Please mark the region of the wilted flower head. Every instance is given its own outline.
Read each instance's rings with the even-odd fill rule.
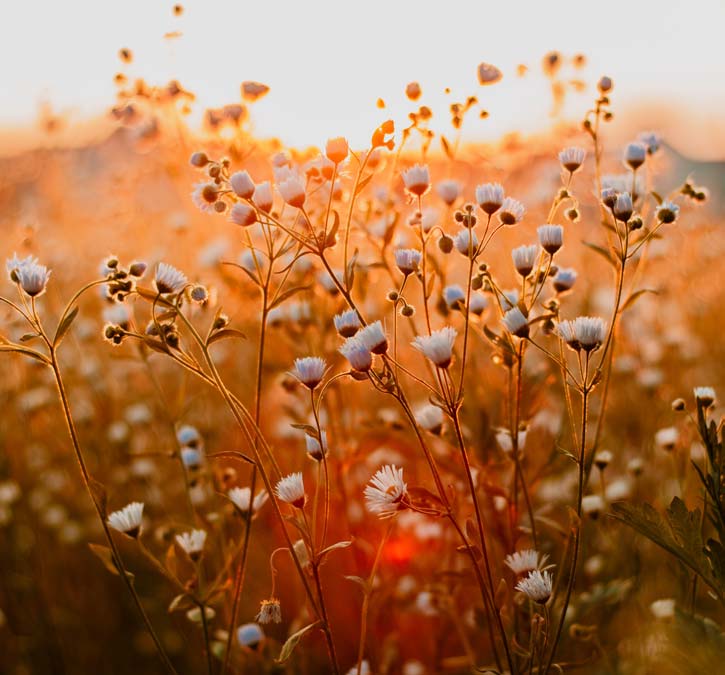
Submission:
[[[677,218],[680,210],[680,206],[671,201],[664,201],[656,208],[656,216],[659,221],[665,224],[673,223]]]
[[[388,341],[384,330],[380,321],[377,321],[362,328],[355,337],[360,340],[363,345],[370,351],[375,354],[384,354],[388,348]]]
[[[402,177],[406,190],[417,196],[422,196],[430,188],[430,179],[429,170],[426,165],[417,164],[412,167],[402,172]]]
[[[647,149],[644,144],[638,142],[627,144],[624,154],[624,164],[635,170],[638,168],[646,161]]]
[[[461,184],[455,180],[445,180],[437,183],[436,187],[436,191],[441,199],[450,207],[459,197],[461,190]]]
[[[329,160],[336,164],[338,164],[346,159],[349,151],[348,141],[343,137],[336,137],[328,140],[326,144],[326,155]]]
[[[560,151],[559,155],[559,159],[563,167],[570,173],[576,172],[582,165],[586,156],[586,152],[583,148],[577,147],[567,147]]]
[[[263,631],[257,623],[249,623],[239,626],[237,629],[236,635],[238,643],[243,647],[254,649],[264,640],[265,636]]]
[[[349,362],[353,370],[363,373],[369,371],[372,366],[372,355],[371,351],[358,334],[345,340],[339,351]]]
[[[436,367],[444,369],[448,368],[451,364],[453,347],[458,332],[453,328],[448,326],[439,330],[433,331],[429,336],[417,336],[411,344],[425,355]]]
[[[553,279],[553,285],[555,290],[560,293],[571,289],[576,281],[577,277],[577,272],[572,268],[559,268]]]
[[[334,316],[334,324],[336,329],[340,336],[347,338],[355,335],[362,325],[356,310],[351,309]]]
[[[243,227],[249,227],[258,221],[256,209],[248,204],[242,202],[238,202],[230,209],[229,216],[229,220],[234,223]]]
[[[444,415],[442,410],[437,406],[430,404],[426,404],[415,411],[415,419],[419,426],[432,434],[437,435],[441,433],[444,420]]]
[[[528,246],[524,245],[516,248],[511,251],[512,259],[517,272],[523,277],[527,277],[532,271],[538,257],[539,249],[538,245],[532,245]]]
[[[114,512],[108,516],[108,524],[115,529],[132,538],[136,538],[140,535],[144,504],[140,502],[132,502],[122,509]]]
[[[529,329],[528,320],[519,308],[520,307],[515,306],[503,315],[502,322],[509,333],[521,338],[526,338],[529,334]]]
[[[541,554],[537,551],[533,549],[527,549],[507,555],[504,562],[515,574],[520,575],[526,574],[535,570],[544,571],[552,566],[545,566],[548,559],[548,554]]]
[[[490,216],[500,209],[505,199],[504,187],[498,183],[488,183],[477,186],[475,191],[476,201],[481,209]]]
[[[207,531],[195,529],[191,531],[176,535],[175,539],[178,544],[194,562],[198,561],[201,556],[207,536]]]
[[[396,265],[402,273],[406,276],[416,271],[422,259],[422,253],[415,249],[396,249],[394,253]]]
[[[364,491],[367,509],[372,513],[377,514],[382,518],[393,516],[398,511],[405,507],[404,501],[407,494],[407,486],[403,479],[403,468],[398,469],[395,465],[385,465],[373,477]]]
[[[522,220],[525,214],[525,209],[522,203],[517,200],[507,196],[503,202],[499,211],[498,216],[501,223],[509,226],[514,225]]]
[[[239,171],[232,174],[229,179],[229,183],[236,195],[243,199],[249,199],[254,195],[256,187],[248,172],[246,171]]]
[[[277,187],[284,201],[295,208],[302,208],[305,202],[306,196],[305,187],[304,183],[299,176],[289,171],[286,178],[278,182]]]
[[[553,583],[552,575],[547,571],[542,571],[536,569],[529,572],[527,577],[518,582],[516,589],[539,604],[545,604],[551,596]]]
[[[291,504],[296,507],[301,509],[304,505],[305,501],[305,493],[303,480],[303,476],[301,472],[289,474],[289,475],[279,480],[275,488],[275,492],[278,498],[287,503]]]
[[[327,366],[325,360],[319,357],[304,357],[295,359],[292,375],[298,379],[299,381],[310,389],[315,389],[322,380]]]
[[[282,622],[281,608],[279,600],[275,598],[272,598],[267,600],[263,600],[260,606],[260,610],[254,620],[261,624],[278,623]]]
[[[178,293],[185,287],[188,282],[187,278],[182,272],[170,265],[162,262],[157,265],[155,276],[155,284],[157,291],[161,294],[174,293]]]
[[[537,231],[539,242],[542,248],[550,254],[553,255],[563,246],[563,227],[560,225],[545,224],[537,228]]]

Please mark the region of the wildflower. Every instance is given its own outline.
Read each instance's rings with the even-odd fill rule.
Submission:
[[[468,256],[474,256],[476,253],[479,245],[479,241],[474,231],[467,228],[461,228],[454,238],[454,244],[459,253]]]
[[[326,144],[326,157],[335,164],[339,164],[347,158],[349,151],[348,141],[343,137],[336,137],[328,140]]]
[[[524,246],[526,245],[513,249],[511,253],[515,268],[520,275],[525,278],[530,274],[535,264],[538,257],[539,247],[536,245]]]
[[[650,610],[656,619],[665,620],[669,620],[673,618],[675,614],[675,605],[676,607],[675,599],[671,598],[665,598],[652,602],[650,605]]]
[[[464,307],[466,295],[461,286],[454,284],[445,287],[443,290],[443,297],[445,302],[449,309],[460,309]]]
[[[425,355],[436,367],[445,369],[450,366],[452,358],[452,351],[455,340],[457,336],[457,331],[451,327],[445,327],[439,330],[434,331],[428,336],[417,336],[411,344]]]
[[[279,182],[277,186],[280,193],[285,202],[296,208],[302,208],[305,202],[306,196],[305,187],[301,179],[293,173],[289,173],[287,177]]]
[[[357,333],[361,326],[361,323],[358,315],[356,311],[351,309],[334,316],[334,324],[337,331],[341,336],[346,338],[351,337]]]
[[[496,83],[502,79],[503,75],[499,68],[489,63],[481,62],[478,66],[477,72],[480,85],[488,85]]]
[[[441,434],[444,418],[443,411],[437,406],[431,404],[427,404],[419,408],[415,413],[415,419],[419,426],[425,430],[435,435]]]
[[[474,293],[470,295],[469,307],[469,311],[475,315],[480,316],[486,309],[488,305],[488,301],[486,297],[481,293]]]
[[[207,532],[203,530],[194,530],[177,535],[175,539],[177,543],[187,554],[193,562],[197,562],[201,556],[207,536]]]
[[[430,186],[430,176],[428,166],[417,164],[412,167],[402,172],[402,177],[406,190],[419,197],[426,193]]]
[[[239,626],[237,629],[236,635],[238,643],[243,647],[254,649],[264,640],[265,636],[263,631],[257,623],[249,623]]]
[[[616,189],[612,187],[604,187],[601,192],[601,200],[604,205],[611,209],[612,209],[616,203],[618,194]]]
[[[251,496],[251,489],[248,487],[236,487],[229,490],[227,495],[237,509],[243,514],[248,514],[251,501],[252,513],[257,513],[268,500],[268,494],[265,490],[261,490],[252,501]]]
[[[178,293],[185,287],[188,282],[187,277],[181,272],[172,266],[162,262],[158,264],[155,275],[155,284],[157,291],[161,294],[174,293]]]
[[[258,221],[256,209],[245,203],[239,202],[234,204],[229,213],[229,220],[233,223],[243,227],[249,227]]]
[[[417,270],[422,259],[422,253],[415,249],[396,249],[394,254],[396,264],[405,277]]]
[[[283,501],[301,509],[304,505],[305,501],[305,493],[303,480],[303,476],[301,472],[297,472],[280,479],[276,486],[275,491],[277,497]]]
[[[388,341],[380,321],[376,321],[360,330],[356,337],[360,339],[361,343],[372,353],[380,355],[386,353],[388,346]]]
[[[659,221],[664,224],[669,224],[675,222],[679,214],[680,206],[670,201],[664,201],[656,208],[656,216]]]
[[[632,170],[636,170],[638,168],[646,161],[647,149],[644,144],[638,142],[627,144],[624,154],[624,163],[629,166]]]
[[[632,199],[629,193],[625,192],[618,194],[612,210],[616,219],[626,223],[632,215],[633,211],[633,204]]]
[[[514,225],[522,220],[525,214],[525,209],[522,203],[512,198],[508,197],[502,203],[498,216],[501,223],[509,226]]]
[[[261,601],[260,610],[254,619],[260,624],[281,623],[282,619],[280,601],[275,598]]]
[[[246,171],[239,171],[232,174],[229,179],[230,186],[237,196],[243,199],[249,199],[254,195],[256,187],[248,172]]]
[[[505,327],[511,334],[521,338],[527,338],[529,334],[528,318],[522,313],[520,309],[516,306],[506,312],[503,317],[502,321]]]
[[[588,352],[593,351],[599,348],[604,340],[606,333],[606,324],[600,317],[577,317],[573,323],[574,334],[577,341],[581,348]]]
[[[613,458],[613,454],[608,450],[601,450],[596,453],[594,457],[594,464],[602,471],[612,462]]]
[[[326,364],[325,360],[319,357],[304,357],[295,360],[292,375],[311,390],[315,389],[322,380],[326,369]]]
[[[675,447],[679,439],[679,431],[674,427],[667,427],[658,430],[654,437],[656,445],[666,451],[672,451]]]
[[[715,400],[716,396],[714,388],[707,386],[703,386],[699,387],[695,387],[693,391],[696,401],[705,408],[712,406]]]
[[[540,246],[552,256],[563,246],[563,227],[560,225],[553,225],[547,224],[537,228],[537,232]]]
[[[571,174],[577,171],[583,163],[586,156],[586,152],[583,148],[575,147],[568,147],[559,152],[559,159],[563,167]]]
[[[552,575],[547,571],[542,571],[537,569],[530,571],[527,577],[518,582],[516,589],[537,603],[542,605],[546,603],[551,596],[553,582]]]
[[[500,209],[505,200],[504,189],[499,183],[488,183],[477,186],[475,192],[476,200],[479,206],[486,214],[490,216]]]
[[[500,448],[507,454],[511,454],[513,451],[513,438],[509,429],[500,429],[495,435],[496,440]],[[517,431],[516,439],[517,443],[517,449],[520,451],[524,449],[527,436],[527,430],[523,428]]]
[[[183,447],[180,451],[180,456],[183,464],[186,469],[193,472],[198,470],[203,465],[203,457],[200,451],[192,447]]]
[[[452,180],[444,180],[436,184],[436,191],[443,202],[450,206],[458,199],[461,191],[461,185],[458,181]]]
[[[320,462],[328,452],[327,437],[326,430],[321,430],[321,437],[322,443],[316,438],[309,435],[305,435],[306,449],[307,454],[313,459]]]
[[[213,183],[197,183],[191,195],[192,200],[196,207],[203,212],[210,213],[215,213],[215,205],[218,199],[218,186]]]
[[[596,520],[605,508],[605,504],[603,498],[599,495],[587,495],[582,498],[582,510],[584,514],[595,520]]]
[[[183,425],[177,430],[176,435],[178,443],[183,446],[197,447],[201,445],[202,440],[201,436],[196,428],[190,425]]]
[[[644,145],[649,155],[653,155],[659,150],[662,140],[660,135],[653,131],[648,131],[639,133],[637,138],[638,142]]]
[[[369,371],[372,366],[372,353],[360,338],[359,334],[347,339],[339,349],[339,351],[349,362],[353,370],[362,373]]]
[[[256,185],[252,200],[255,205],[261,211],[268,214],[271,210],[273,205],[273,194],[271,185],[268,180]]]
[[[19,277],[18,272],[21,267],[25,265],[34,265],[38,264],[38,259],[31,256],[22,259],[17,256],[17,253],[14,253],[13,257],[6,260],[6,269],[10,280],[14,283],[19,283]]]
[[[403,468],[398,469],[395,465],[385,465],[374,475],[364,492],[367,508],[371,513],[378,514],[380,518],[392,517],[397,511],[406,507],[405,500],[407,493],[407,486],[403,479]]]
[[[112,513],[108,516],[108,524],[118,531],[125,534],[131,538],[136,539],[140,535],[144,504],[140,502],[132,502],[120,510]]]
[[[527,549],[507,555],[504,561],[507,566],[517,575],[523,575],[536,570],[543,571],[552,566],[545,566],[549,556],[546,554],[541,554],[533,549]]]
[[[10,272],[11,278],[15,276],[22,289],[28,296],[32,298],[41,296],[45,292],[51,273],[47,267],[39,264],[36,260],[29,257],[24,260]]]
[[[577,274],[575,270],[571,268],[559,268],[553,279],[553,285],[558,294],[571,289],[576,281],[577,277]]]

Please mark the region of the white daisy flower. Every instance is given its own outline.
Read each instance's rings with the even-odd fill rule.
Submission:
[[[356,334],[361,327],[361,323],[358,315],[356,311],[351,309],[334,316],[334,324],[337,331],[340,336],[347,338],[351,337]]]
[[[588,352],[596,350],[600,347],[606,336],[607,327],[605,321],[598,317],[577,317],[573,323],[573,327],[575,338],[581,348]]]
[[[417,164],[401,173],[404,184],[406,190],[417,196],[421,196],[426,193],[430,186],[430,176],[428,166]]]
[[[510,431],[506,429],[499,429],[495,435],[496,440],[500,448],[507,454],[513,453],[513,439]],[[527,435],[527,429],[519,429],[517,435],[517,447],[519,451],[523,450],[525,446]]]
[[[26,265],[38,265],[38,259],[32,256],[28,256],[25,258],[19,258],[16,252],[14,253],[12,258],[6,259],[6,269],[10,280],[14,283],[19,283],[19,277],[16,272],[23,266]]]
[[[677,204],[671,201],[663,201],[656,209],[655,213],[658,220],[664,224],[669,224],[675,222],[679,214],[680,208]]]
[[[419,426],[425,430],[435,435],[439,435],[441,433],[444,420],[444,414],[440,407],[430,404],[425,404],[416,410],[414,414],[415,419]]]
[[[504,561],[507,566],[517,575],[523,575],[535,570],[543,571],[554,566],[552,565],[546,565],[549,556],[546,554],[541,554],[537,551],[533,549],[527,549],[507,555]]]
[[[249,199],[254,195],[256,187],[248,172],[245,170],[233,173],[229,179],[229,183],[236,195],[243,199]]]
[[[237,642],[243,647],[254,649],[265,639],[264,633],[260,626],[256,623],[247,623],[238,627],[236,632]]]
[[[479,241],[474,231],[467,228],[461,228],[455,236],[454,239],[454,244],[458,252],[466,256],[470,254],[475,255],[476,252],[479,245]]]
[[[478,185],[475,190],[476,201],[481,209],[490,216],[500,209],[505,199],[504,187],[498,183],[488,183],[486,184]]]
[[[696,401],[706,407],[710,407],[714,402],[716,398],[716,393],[713,387],[705,386],[695,387],[693,391]]]
[[[268,180],[256,185],[252,200],[255,205],[261,211],[268,214],[271,210],[273,205],[273,193],[271,184]]]
[[[205,542],[207,537],[207,532],[203,530],[194,530],[177,535],[175,539],[177,543],[187,554],[194,563],[199,560],[203,551]]]
[[[318,386],[322,380],[327,367],[325,360],[319,357],[304,357],[295,359],[294,368],[291,374],[307,387],[312,390]]]
[[[289,474],[289,475],[279,480],[276,486],[275,491],[277,497],[283,501],[301,509],[304,505],[305,501],[305,492],[303,480],[303,476],[301,472]]]
[[[653,131],[645,131],[638,134],[637,140],[645,146],[649,155],[655,154],[659,150],[662,140],[660,135]]]
[[[586,152],[583,148],[577,147],[567,147],[560,151],[559,156],[559,160],[564,168],[570,173],[574,173],[580,168],[584,161],[586,156]]]
[[[215,209],[215,205],[218,199],[219,191],[219,187],[214,183],[197,183],[194,187],[191,197],[194,204],[200,211],[208,213],[216,213]]]
[[[299,176],[290,171],[285,178],[277,183],[277,187],[284,201],[295,208],[302,208],[306,200],[305,184]]]
[[[470,297],[469,306],[470,312],[475,315],[480,316],[485,311],[488,306],[488,300],[484,294],[477,292],[473,292]]]
[[[591,495],[587,495],[582,498],[582,512],[591,518],[596,520],[605,508],[605,503],[603,499],[600,495],[593,494]]]
[[[553,584],[552,575],[547,571],[542,572],[537,569],[530,571],[527,577],[518,582],[516,589],[539,604],[545,604],[551,596]]]
[[[157,265],[154,282],[157,290],[160,294],[175,293],[181,292],[188,282],[187,278],[183,273],[172,266],[162,262]]]
[[[251,501],[252,508],[252,513],[257,513],[264,505],[268,500],[269,496],[266,490],[262,490],[251,500],[251,490],[249,487],[234,487],[228,491],[227,495],[234,505],[242,514],[246,515],[249,510]]]
[[[552,282],[555,290],[560,293],[570,290],[576,281],[578,274],[573,268],[559,268]]]
[[[322,443],[315,438],[309,435],[305,434],[306,452],[311,458],[317,461],[321,461],[328,452],[327,435],[325,430],[321,430],[321,437]]]
[[[405,500],[407,493],[407,486],[403,479],[403,468],[398,469],[395,465],[386,465],[381,468],[372,478],[364,492],[367,508],[372,514],[377,514],[382,518],[391,517],[399,510],[405,507]]]
[[[537,228],[538,239],[541,247],[551,255],[554,255],[563,245],[563,234],[564,230],[561,225],[553,225],[547,224]]]
[[[360,338],[358,334],[346,340],[338,350],[349,362],[353,370],[363,373],[367,372],[372,366],[372,354],[370,350]]]
[[[370,351],[375,354],[385,354],[388,348],[388,341],[384,330],[380,321],[377,321],[362,328],[355,337],[360,340],[363,345]]]
[[[507,196],[504,200],[501,206],[498,216],[501,223],[509,226],[514,225],[522,220],[525,214],[525,209],[522,203],[517,200]]]
[[[459,196],[461,191],[461,184],[455,180],[444,180],[436,184],[436,191],[441,199],[449,206],[453,204]]]
[[[419,265],[422,259],[422,253],[415,249],[396,249],[394,255],[396,264],[399,270],[406,276],[418,270]]]
[[[523,277],[527,277],[532,271],[538,257],[539,251],[538,245],[525,245],[513,249],[511,252],[513,262],[517,272]]]
[[[444,369],[448,368],[451,364],[453,347],[457,336],[457,331],[451,327],[445,327],[441,329],[434,331],[428,336],[417,336],[411,344],[417,349],[437,367]]]
[[[529,329],[528,320],[526,317],[517,306],[515,306],[503,315],[502,322],[509,333],[520,338],[526,338],[529,334]]]
[[[672,451],[679,440],[679,432],[676,427],[671,427],[660,428],[655,434],[654,438],[656,445],[666,451]]]
[[[627,145],[625,150],[623,159],[625,164],[634,170],[638,168],[645,162],[647,154],[647,148],[643,143],[635,142]]]
[[[31,258],[27,258],[11,272],[11,276],[15,276],[23,291],[30,297],[39,297],[45,292],[51,273],[49,269]]]
[[[461,286],[454,284],[445,287],[443,290],[443,297],[445,302],[449,309],[460,309],[464,307],[466,295]]]
[[[238,202],[230,209],[229,216],[229,221],[242,227],[248,227],[257,222],[257,214],[256,209],[248,204],[242,202]]]
[[[631,195],[627,192],[623,192],[618,194],[612,210],[617,220],[621,221],[626,223],[631,217],[634,209]]]
[[[108,517],[108,524],[116,530],[123,533],[132,538],[137,538],[140,534],[144,505],[142,502],[132,502],[122,509],[111,513]]]

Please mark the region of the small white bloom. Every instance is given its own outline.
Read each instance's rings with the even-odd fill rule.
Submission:
[[[372,363],[372,355],[371,351],[360,338],[359,334],[347,339],[339,349],[339,351],[349,362],[353,370],[364,373],[371,369]]]
[[[532,245],[528,246],[524,245],[516,248],[511,251],[512,259],[517,272],[523,277],[527,277],[532,271],[538,257],[539,251],[538,245]]]
[[[412,343],[415,348],[422,352],[424,356],[430,360],[436,367],[444,369],[448,368],[451,363],[453,346],[458,333],[453,327],[444,327],[444,328],[434,331],[428,336],[417,336]]]
[[[306,197],[305,187],[304,183],[299,176],[290,172],[285,179],[278,182],[277,187],[284,201],[295,208],[300,208],[304,205]]]
[[[507,555],[504,562],[516,575],[523,575],[535,570],[543,571],[554,566],[552,565],[546,565],[549,556],[546,554],[541,554],[537,551],[533,549],[527,549]]]
[[[679,214],[680,206],[671,201],[663,201],[656,209],[655,213],[658,220],[659,221],[665,224],[669,224],[675,222]]]
[[[418,270],[419,265],[422,259],[422,253],[415,249],[396,249],[394,253],[395,261],[400,271],[406,276]]]
[[[586,152],[583,148],[577,147],[567,147],[560,151],[559,155],[559,159],[563,167],[570,173],[574,173],[580,168],[584,161],[586,156]]]
[[[407,486],[403,479],[403,468],[398,469],[395,465],[386,465],[381,468],[372,478],[364,492],[367,509],[372,513],[377,514],[382,518],[393,516],[399,510],[405,507],[404,501],[407,494]]]
[[[470,297],[469,306],[470,312],[475,315],[480,316],[485,311],[488,306],[488,301],[484,294],[477,292],[473,292]]]
[[[207,536],[207,531],[195,529],[191,531],[176,535],[175,539],[177,543],[189,556],[193,561],[197,561],[201,556]]]
[[[229,216],[229,221],[242,227],[248,227],[257,222],[257,214],[256,209],[248,204],[242,202],[238,202],[230,209]]]
[[[705,386],[695,387],[693,391],[696,401],[706,407],[710,407],[714,402],[716,398],[716,393],[713,387]]]
[[[666,427],[658,430],[655,434],[655,442],[657,446],[667,451],[672,451],[675,447],[679,439],[679,433],[676,427]]]
[[[252,509],[253,513],[257,513],[268,500],[269,497],[266,491],[262,490],[251,500],[251,491],[249,487],[236,487],[229,490],[227,494],[229,498],[237,509],[243,514],[247,514],[249,510],[251,501]]]
[[[593,494],[591,495],[587,495],[582,498],[582,509],[583,513],[593,519],[597,519],[604,510],[605,508],[605,503],[603,499],[600,495]]]
[[[577,272],[572,268],[559,268],[552,282],[555,290],[560,293],[570,290],[576,281],[577,277]]]
[[[197,183],[194,187],[191,197],[193,202],[197,208],[203,212],[210,213],[216,213],[215,209],[215,205],[218,199],[219,187],[213,183]]]
[[[522,203],[517,200],[510,197],[507,197],[502,204],[498,216],[501,223],[509,226],[514,225],[522,220],[525,214],[525,209]]]
[[[669,620],[673,618],[675,614],[675,609],[676,603],[674,598],[665,598],[652,602],[650,605],[650,610],[656,619],[663,620]]]
[[[321,461],[328,452],[327,435],[325,430],[321,430],[321,435],[322,443],[315,438],[309,435],[305,434],[306,451],[309,456],[317,461]]]
[[[443,297],[445,302],[449,309],[460,309],[464,307],[466,295],[461,286],[455,284],[447,286],[443,289]]]
[[[30,297],[39,297],[45,292],[51,273],[48,268],[33,261],[29,262],[27,258],[14,272],[23,291]]]
[[[461,191],[461,184],[455,180],[444,180],[436,184],[436,191],[441,199],[449,206],[453,204],[459,196]]]
[[[202,440],[201,436],[196,428],[191,425],[183,425],[178,428],[176,434],[177,440],[180,445],[185,446],[197,447],[201,444]]]
[[[361,326],[361,323],[358,315],[356,311],[351,309],[334,316],[334,324],[336,329],[340,336],[347,338],[351,337],[357,333]]]
[[[237,640],[240,646],[254,649],[264,640],[265,636],[263,631],[257,623],[247,623],[238,627],[236,633]]]
[[[417,196],[422,196],[430,188],[430,179],[429,170],[426,165],[417,164],[412,167],[402,172],[402,177],[406,190]]]
[[[511,289],[507,290],[502,290],[503,295],[500,299],[503,310],[506,311],[511,309],[517,305],[519,301],[519,293],[518,289]]]
[[[301,472],[297,472],[280,479],[276,486],[275,491],[278,498],[298,508],[303,508],[305,501],[305,493],[303,480],[303,476]]]
[[[380,320],[366,326],[360,330],[356,336],[368,350],[375,354],[384,354],[388,348],[388,341]]]
[[[108,517],[108,524],[118,531],[123,533],[132,538],[136,538],[140,535],[144,504],[140,502],[132,502],[122,509],[111,513]]]
[[[635,170],[645,162],[647,154],[647,148],[643,143],[635,142],[627,145],[624,154],[624,164]]]
[[[273,204],[273,193],[270,181],[264,181],[256,186],[252,200],[259,210],[268,213],[271,211]]]
[[[618,194],[612,210],[618,221],[627,222],[630,218],[634,209],[631,195],[627,192],[623,192]]]
[[[29,266],[38,264],[38,259],[32,256],[28,256],[22,259],[18,257],[17,253],[14,253],[12,258],[6,259],[6,269],[10,279],[14,284],[19,282],[18,270],[22,267],[27,265]]]
[[[243,199],[249,199],[254,195],[256,186],[247,171],[239,171],[231,174],[229,181],[232,188],[236,195]]]
[[[419,426],[425,430],[435,435],[439,435],[441,433],[444,420],[444,414],[440,407],[430,404],[425,404],[414,412],[415,419]]]
[[[525,338],[529,336],[529,329],[528,320],[518,307],[516,306],[506,312],[503,317],[502,322],[509,333],[518,337]]]
[[[455,236],[454,239],[454,244],[458,252],[465,256],[474,255],[476,254],[479,243],[477,236],[474,231],[468,228],[461,228]]]
[[[498,183],[488,183],[486,184],[478,185],[475,190],[476,201],[481,209],[490,216],[500,209],[505,199],[504,187]]]
[[[187,277],[181,272],[172,266],[162,262],[158,264],[155,275],[155,285],[157,290],[160,294],[173,293],[178,293],[185,287],[188,282]]]
[[[547,224],[537,228],[537,231],[539,242],[542,248],[550,254],[553,255],[563,246],[563,227],[560,225],[551,225]]]
[[[327,367],[325,360],[319,357],[304,357],[295,360],[292,375],[298,379],[301,383],[311,389],[315,389],[323,379]]]
[[[600,347],[606,336],[606,324],[604,320],[598,317],[577,317],[573,323],[573,328],[575,337],[581,348],[588,352],[596,350]]]
[[[500,448],[507,454],[511,454],[513,451],[513,439],[510,430],[506,429],[500,429],[495,435],[496,440]],[[519,429],[517,433],[517,445],[518,451],[522,451],[525,447],[527,435],[527,429]]]
[[[547,571],[542,571],[536,569],[529,572],[527,577],[518,582],[516,589],[539,604],[545,604],[551,596],[553,583],[552,575]]]

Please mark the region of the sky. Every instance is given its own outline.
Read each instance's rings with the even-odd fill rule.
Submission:
[[[174,77],[199,96],[200,105],[216,106],[239,101],[239,84],[245,80],[258,80],[272,87],[269,95],[253,107],[253,122],[259,135],[275,135],[291,145],[321,145],[327,137],[344,134],[361,144],[387,115],[400,118],[410,107],[404,96],[405,84],[416,79],[424,91],[420,102],[430,105],[443,122],[448,103],[469,94],[479,95],[491,118],[471,121],[467,133],[473,137],[492,137],[513,129],[533,131],[549,123],[550,94],[540,68],[541,56],[554,48],[567,57],[585,53],[589,65],[577,74],[592,83],[604,72],[614,78],[616,101],[622,106],[646,99],[714,115],[725,109],[725,44],[721,34],[725,21],[724,0],[610,0],[596,3],[585,0],[431,1],[424,0],[306,1],[187,0],[181,17],[173,16],[173,3],[162,0],[109,0],[23,1],[0,0],[0,85],[3,91],[0,127],[31,124],[42,100],[75,119],[102,113],[114,103],[113,75],[121,69],[117,50],[128,46],[135,56],[126,74],[160,84]],[[481,88],[476,80],[476,66],[482,61],[493,63],[505,73],[499,86]],[[593,96],[591,87],[588,93],[570,98],[568,112],[578,116]],[[522,62],[531,68],[527,76],[518,79],[515,68]],[[374,104],[380,96],[390,108],[382,112]],[[180,38],[163,38],[170,31],[180,31]]]

